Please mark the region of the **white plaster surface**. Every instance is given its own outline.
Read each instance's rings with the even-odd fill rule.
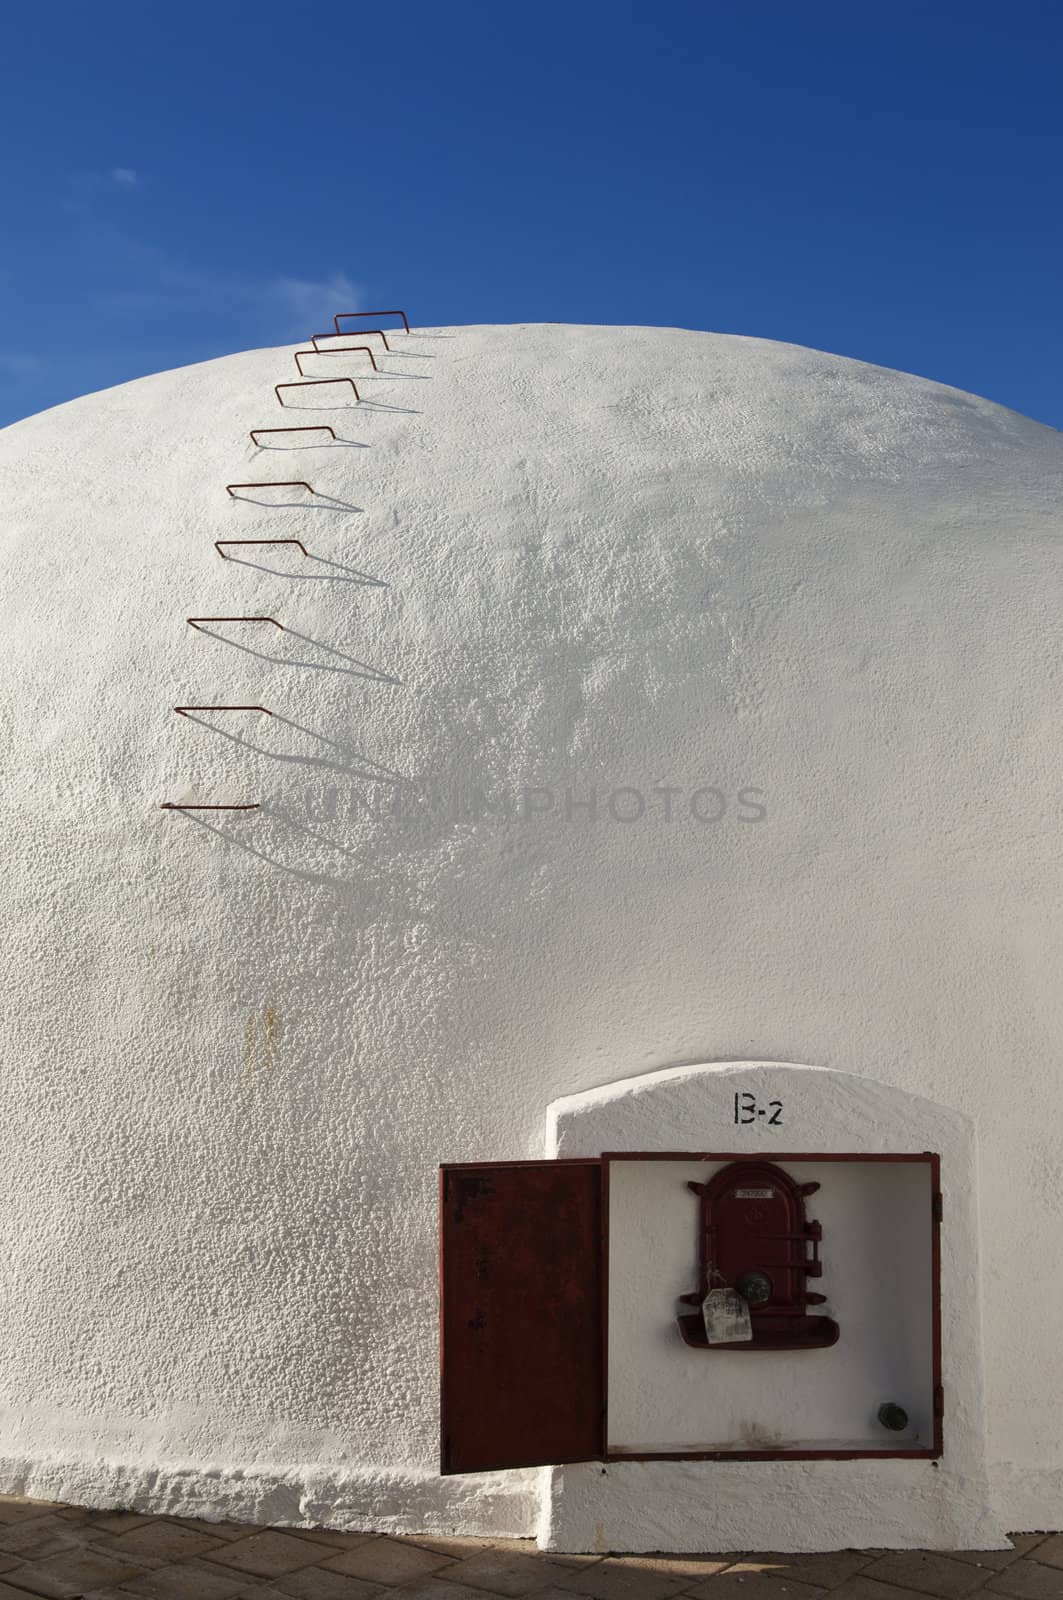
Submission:
[[[250,352],[128,384],[26,420],[0,434],[5,582],[3,1184],[0,1320],[0,1447],[9,1488],[26,1478],[104,1505],[124,1490],[235,1514],[255,1482],[303,1486],[322,1521],[520,1531],[530,1525],[529,1479],[436,1480],[435,1164],[540,1154],[545,1104],[650,1069],[706,1059],[808,1059],[964,1109],[978,1128],[990,1475],[1011,1526],[1058,1524],[1063,1465],[1058,1064],[1063,1026],[1059,749],[1060,435],[979,399],[911,377],[780,344],[672,330],[549,326],[418,330],[364,380],[369,405],[326,410],[321,389],[294,394],[293,421],[328,420],[343,443],[255,451],[246,430],[282,420],[271,385],[294,375],[290,348]],[[513,798],[518,813],[386,815],[397,780]],[[225,482],[300,476],[336,500],[273,509],[226,499]],[[193,798],[264,803],[254,817],[166,815],[158,802]],[[266,704],[277,716],[191,723],[172,705]],[[213,539],[298,537],[314,559],[284,546],[221,562]],[[186,614],[262,614],[287,625],[195,633]],[[727,804],[721,821],[698,821],[689,800],[715,786]],[[1023,1315],[1032,1263],[1045,1270],[1036,1313]],[[867,1509],[867,1543],[898,1538]],[[599,808],[565,811],[565,788]],[[743,1467],[720,1494],[742,1498]]]
[[[725,1162],[614,1161],[609,1170],[608,1442],[611,1450],[631,1453],[649,1451],[846,1449],[867,1451],[933,1447],[931,1212],[930,1166],[926,1163],[784,1162],[782,1167],[797,1183],[820,1182],[821,1191],[807,1200],[807,1217],[823,1224],[823,1278],[809,1280],[809,1289],[827,1295],[827,1303],[809,1310],[835,1318],[841,1330],[837,1345],[789,1352],[706,1351],[686,1346],[677,1328],[678,1295],[698,1289],[698,1203],[686,1181],[706,1182]],[[876,1422],[878,1406],[887,1400],[901,1403],[909,1414],[910,1428],[893,1434]]]

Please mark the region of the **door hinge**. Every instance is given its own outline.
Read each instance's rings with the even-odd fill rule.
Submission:
[[[934,1416],[938,1418],[942,1417],[944,1413],[944,1391],[942,1385],[938,1385],[934,1387],[933,1402],[933,1406]]]
[[[941,1223],[943,1216],[943,1197],[941,1192],[935,1192],[932,1197],[932,1218],[934,1222]]]

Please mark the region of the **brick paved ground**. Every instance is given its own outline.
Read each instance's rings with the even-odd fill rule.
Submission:
[[[0,1496],[0,1600],[235,1600],[413,1600],[650,1600],[880,1600],[964,1600],[982,1592],[988,1600],[1063,1600],[1063,1534],[1016,1535],[1014,1550],[986,1553],[847,1551],[820,1555],[636,1556],[546,1556],[529,1541],[387,1536],[269,1528],[91,1510]]]

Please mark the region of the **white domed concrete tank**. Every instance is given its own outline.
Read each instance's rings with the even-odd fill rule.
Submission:
[[[1063,1273],[1059,1163],[1063,940],[1059,780],[1060,435],[987,402],[908,376],[777,343],[672,330],[547,326],[416,330],[363,353],[302,358],[307,377],[358,382],[273,394],[294,373],[289,350],[259,350],[134,382],[30,418],[3,433],[6,626],[4,1255],[0,1366],[1,1486],[90,1503],[353,1527],[524,1534],[544,1502],[548,1543],[711,1548],[998,1542],[1001,1527],[1059,1526],[1063,1491]],[[638,1150],[742,1153],[742,1127],[716,1128],[710,1109],[787,1102],[785,1126],[757,1132],[756,1153],[933,1151],[941,1158],[943,1455],[904,1461],[658,1461],[438,1476],[436,1166]],[[683,1351],[672,1303],[661,1306],[661,1348],[698,1378],[726,1356]],[[842,1361],[852,1320],[831,1304],[842,1339],[794,1362]],[[704,1070],[695,1064],[768,1061],[833,1068]],[[682,1247],[695,1267],[694,1201]],[[284,423],[328,432],[259,435]]]

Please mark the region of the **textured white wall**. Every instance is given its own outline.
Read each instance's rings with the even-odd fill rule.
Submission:
[[[257,351],[133,383],[29,419],[0,435],[5,578],[5,972],[0,1441],[7,1480],[78,1497],[410,1527],[527,1528],[536,1496],[533,1477],[436,1480],[435,1163],[539,1154],[547,1102],[649,1068],[705,1059],[801,1058],[918,1091],[972,1115],[980,1142],[990,1465],[1009,1525],[1058,1523],[1063,1487],[1057,1150],[1063,1022],[1058,702],[1060,436],[956,390],[801,349],[674,330],[536,327],[435,330],[412,335],[356,409],[289,413],[333,422],[343,444],[254,452],[245,430],[279,420],[271,385],[293,374],[290,350]],[[386,815],[395,776],[513,798],[516,816]],[[302,477],[340,501],[282,510],[227,501],[228,480]],[[207,825],[156,807],[189,796],[264,802],[263,815]],[[291,630],[230,630],[224,643],[185,628],[185,614],[274,614]],[[183,723],[171,705],[230,701],[269,705],[277,718]],[[212,539],[299,537],[315,559],[280,549],[226,565]],[[691,815],[691,794],[715,785],[727,801],[718,823]],[[1018,1320],[1032,1260],[1048,1270],[1036,1313]],[[600,807],[565,815],[565,787]],[[759,787],[764,820],[736,797]]]

